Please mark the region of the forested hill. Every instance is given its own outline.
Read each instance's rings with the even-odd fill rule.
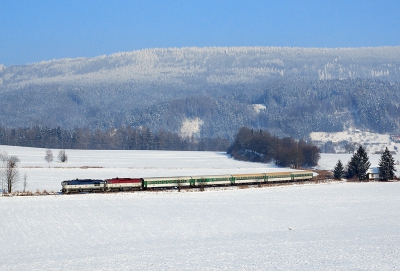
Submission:
[[[245,47],[217,48],[150,49],[90,58],[63,59],[18,66],[0,66],[0,126],[11,127],[30,127],[38,125],[47,127],[103,129],[122,126],[147,127],[154,131],[161,129],[187,136],[211,137],[220,136],[232,139],[239,127],[244,126],[266,129],[279,136],[306,137],[310,131],[341,131],[346,124],[379,132],[389,132],[398,128],[399,112],[400,47],[324,49],[309,48]]]

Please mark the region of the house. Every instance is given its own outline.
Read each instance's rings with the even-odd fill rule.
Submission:
[[[381,179],[379,177],[379,168],[377,167],[372,167],[368,169],[367,174],[367,179],[372,180],[377,180]]]
[[[396,134],[391,134],[393,135],[390,135],[391,140],[396,143],[400,143],[400,135]]]

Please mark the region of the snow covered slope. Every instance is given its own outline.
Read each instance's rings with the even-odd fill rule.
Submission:
[[[44,160],[46,149],[8,146],[0,146],[0,152],[5,152],[9,155],[16,155],[21,161],[19,165],[19,171],[21,178],[27,174],[27,191],[45,190],[57,192],[61,190],[61,182],[65,180],[78,179],[104,179],[116,177],[157,177],[226,174],[282,171],[287,169],[278,168],[272,164],[253,163],[234,160],[225,153],[211,152],[189,152],[167,151],[136,151],[67,150],[68,162],[62,163],[55,160],[50,165]],[[332,170],[339,159],[345,164],[350,160],[352,154],[328,154],[322,153],[318,169]],[[381,155],[369,153],[372,168],[377,166]],[[16,186],[15,190],[22,191],[24,182],[20,181]],[[393,156],[396,161],[400,161],[400,153]],[[55,158],[60,150],[52,150]],[[400,166],[397,166],[397,173],[400,174]]]
[[[231,270],[388,270],[400,267],[400,202],[400,183],[334,183],[324,184],[223,191],[191,192],[96,194],[82,195],[0,198],[0,251],[1,257],[0,270],[200,270],[226,269]]]
[[[262,188],[210,191],[183,191],[64,195],[21,197],[0,197],[0,270],[214,270],[218,269],[239,270],[386,270],[400,267],[400,183],[355,183],[338,182],[327,184],[316,184]],[[280,170],[269,165],[234,161],[222,153],[198,152],[136,151],[92,151],[66,150],[70,161],[65,164],[53,162],[50,169],[44,159],[45,150],[5,146],[0,146],[0,151],[7,151],[9,155],[17,155],[21,159],[20,172],[28,174],[28,189],[50,189],[59,190],[61,180],[72,178],[97,178],[135,176],[166,176],[196,174],[220,174],[239,172],[254,172]],[[349,155],[322,154],[321,167],[333,168],[338,158],[345,162]],[[372,155],[371,162],[379,159],[377,155]]]
[[[341,132],[314,132],[310,133],[310,139],[317,144],[325,144],[329,142],[332,143],[333,147],[337,153],[344,153],[346,152],[343,146],[343,143],[347,142],[355,144],[360,144],[370,153],[374,153],[377,151],[382,151],[387,147],[391,151],[398,151],[399,144],[397,144],[391,140],[389,134],[383,134],[375,133],[367,131],[355,129],[348,129]]]
[[[218,137],[233,138],[236,131],[244,125],[258,129],[267,129],[275,135],[303,138],[313,131],[341,131],[344,122],[354,121],[358,128],[365,127],[374,131],[385,132],[399,128],[399,105],[395,102],[400,99],[400,46],[372,48],[303,48],[257,47],[171,48],[149,49],[90,58],[61,59],[18,66],[0,66],[0,125],[7,127],[31,127],[36,125],[47,127],[104,129],[123,126],[146,127],[154,132],[161,130],[186,134],[181,128],[188,122],[198,119],[197,126],[200,134],[205,137]]]
[[[187,87],[200,82],[206,82],[214,84],[239,84],[265,80],[267,78],[289,78],[306,76],[311,79],[318,79],[323,80],[336,78],[340,79],[355,78],[376,78],[393,81],[397,81],[399,77],[400,46],[395,47],[347,48],[307,48],[273,47],[214,47],[158,48],[119,53],[90,58],[59,59],[18,66],[0,66],[0,92],[23,88],[30,85],[66,84],[91,86],[106,83],[116,84],[125,83],[170,84]]]
[[[206,152],[149,151],[119,151],[65,150],[69,161],[66,163],[61,163],[55,160],[49,165],[44,158],[46,153],[45,149],[8,146],[0,146],[0,151],[4,151],[11,155],[17,155],[21,161],[19,165],[19,170],[21,177],[26,173],[28,183],[27,190],[32,191],[40,190],[55,191],[60,191],[62,181],[79,178],[100,179],[104,179],[116,177],[145,177],[178,176],[206,175],[221,174],[246,173],[278,171],[282,171],[282,169],[276,168],[274,165],[239,161],[229,158],[226,153]],[[19,182],[15,190],[22,191],[23,186],[22,182]],[[59,150],[53,150],[53,155],[56,159]]]

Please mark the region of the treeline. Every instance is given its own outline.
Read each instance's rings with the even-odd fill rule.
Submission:
[[[160,90],[156,85],[153,90],[140,91],[133,85],[118,86],[105,84],[100,87],[68,87],[56,83],[49,85],[36,85],[13,91],[0,92],[0,125],[7,127],[30,127],[34,124],[40,126],[60,127],[64,129],[73,129],[77,127],[87,127],[91,130],[101,130],[124,126],[137,127],[146,127],[153,131],[165,131],[179,134],[183,122],[198,120],[202,123],[200,137],[221,137],[233,140],[238,129],[242,126],[253,127],[257,129],[266,129],[276,136],[282,137],[307,138],[312,131],[336,132],[343,131],[347,123],[353,123],[356,128],[381,133],[391,133],[399,129],[400,109],[397,103],[400,99],[400,83],[366,79],[310,80],[303,78],[268,81],[260,85],[248,84],[221,85],[216,88],[199,84],[197,89],[191,92],[170,86],[161,85]]]
[[[165,131],[153,132],[147,128],[134,128],[127,126],[105,130],[91,130],[87,128],[79,128],[72,130],[66,130],[59,128],[52,128],[37,126],[29,128],[8,128],[0,127],[0,145],[10,145],[31,147],[44,148],[79,149],[108,150],[169,150],[186,151],[190,150],[207,151],[226,151],[231,143],[227,139],[221,138],[204,138],[200,139],[190,138],[183,138],[175,133]]]
[[[353,122],[356,127],[380,133],[390,133],[399,128],[398,121],[400,114],[400,108],[396,103],[400,98],[400,84],[376,80],[358,79],[332,80],[317,80],[309,81],[301,79],[278,81],[268,87],[265,92],[252,103],[264,104],[266,108],[259,116],[259,122],[263,124],[273,133],[278,136],[287,135],[297,138],[305,137],[311,132],[315,131],[336,132],[343,131],[343,123]]]
[[[268,163],[275,162],[276,166],[297,168],[303,166],[317,166],[320,156],[320,152],[317,146],[307,143],[303,140],[297,141],[290,137],[282,138],[272,135],[269,132],[261,130],[255,131],[246,127],[242,127],[236,135],[234,143],[229,147],[228,152],[235,159],[247,161]]]

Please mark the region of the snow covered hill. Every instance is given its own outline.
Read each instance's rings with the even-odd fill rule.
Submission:
[[[356,129],[348,129],[342,132],[312,132],[310,135],[310,139],[322,149],[324,149],[327,144],[331,146],[331,149],[338,153],[348,153],[345,148],[345,145],[349,143],[360,144],[371,154],[385,150],[386,147],[391,151],[398,152],[400,145],[396,143],[390,138],[390,134],[382,134]]]
[[[399,65],[400,61],[400,47],[356,48],[339,48],[335,49],[323,48],[255,47],[213,47],[205,48],[189,47],[187,48],[160,48],[118,53],[110,55],[90,58],[61,59],[18,66],[0,66],[0,90],[7,91],[18,89],[34,84],[41,85],[51,84],[94,85],[103,83],[112,84],[128,82],[152,84],[189,86],[200,81],[225,85],[251,83],[255,80],[262,82],[265,78],[282,77],[307,77],[311,79],[383,78],[392,81],[399,81],[400,77]]]
[[[227,47],[150,49],[89,58],[62,59],[17,66],[0,66],[0,125],[10,127],[31,127],[35,125],[66,128],[87,127],[94,129],[105,129],[128,125],[135,127],[145,126],[154,131],[162,130],[179,133],[186,129],[187,123],[201,123],[197,132],[190,132],[200,136],[232,138],[238,129],[244,125],[258,129],[267,129],[280,136],[290,135],[297,138],[303,138],[313,131],[342,131],[344,122],[353,121],[359,128],[363,126],[378,132],[388,132],[400,127],[398,106],[400,83],[400,47],[358,48],[340,48],[336,49],[318,48],[242,47]]]

